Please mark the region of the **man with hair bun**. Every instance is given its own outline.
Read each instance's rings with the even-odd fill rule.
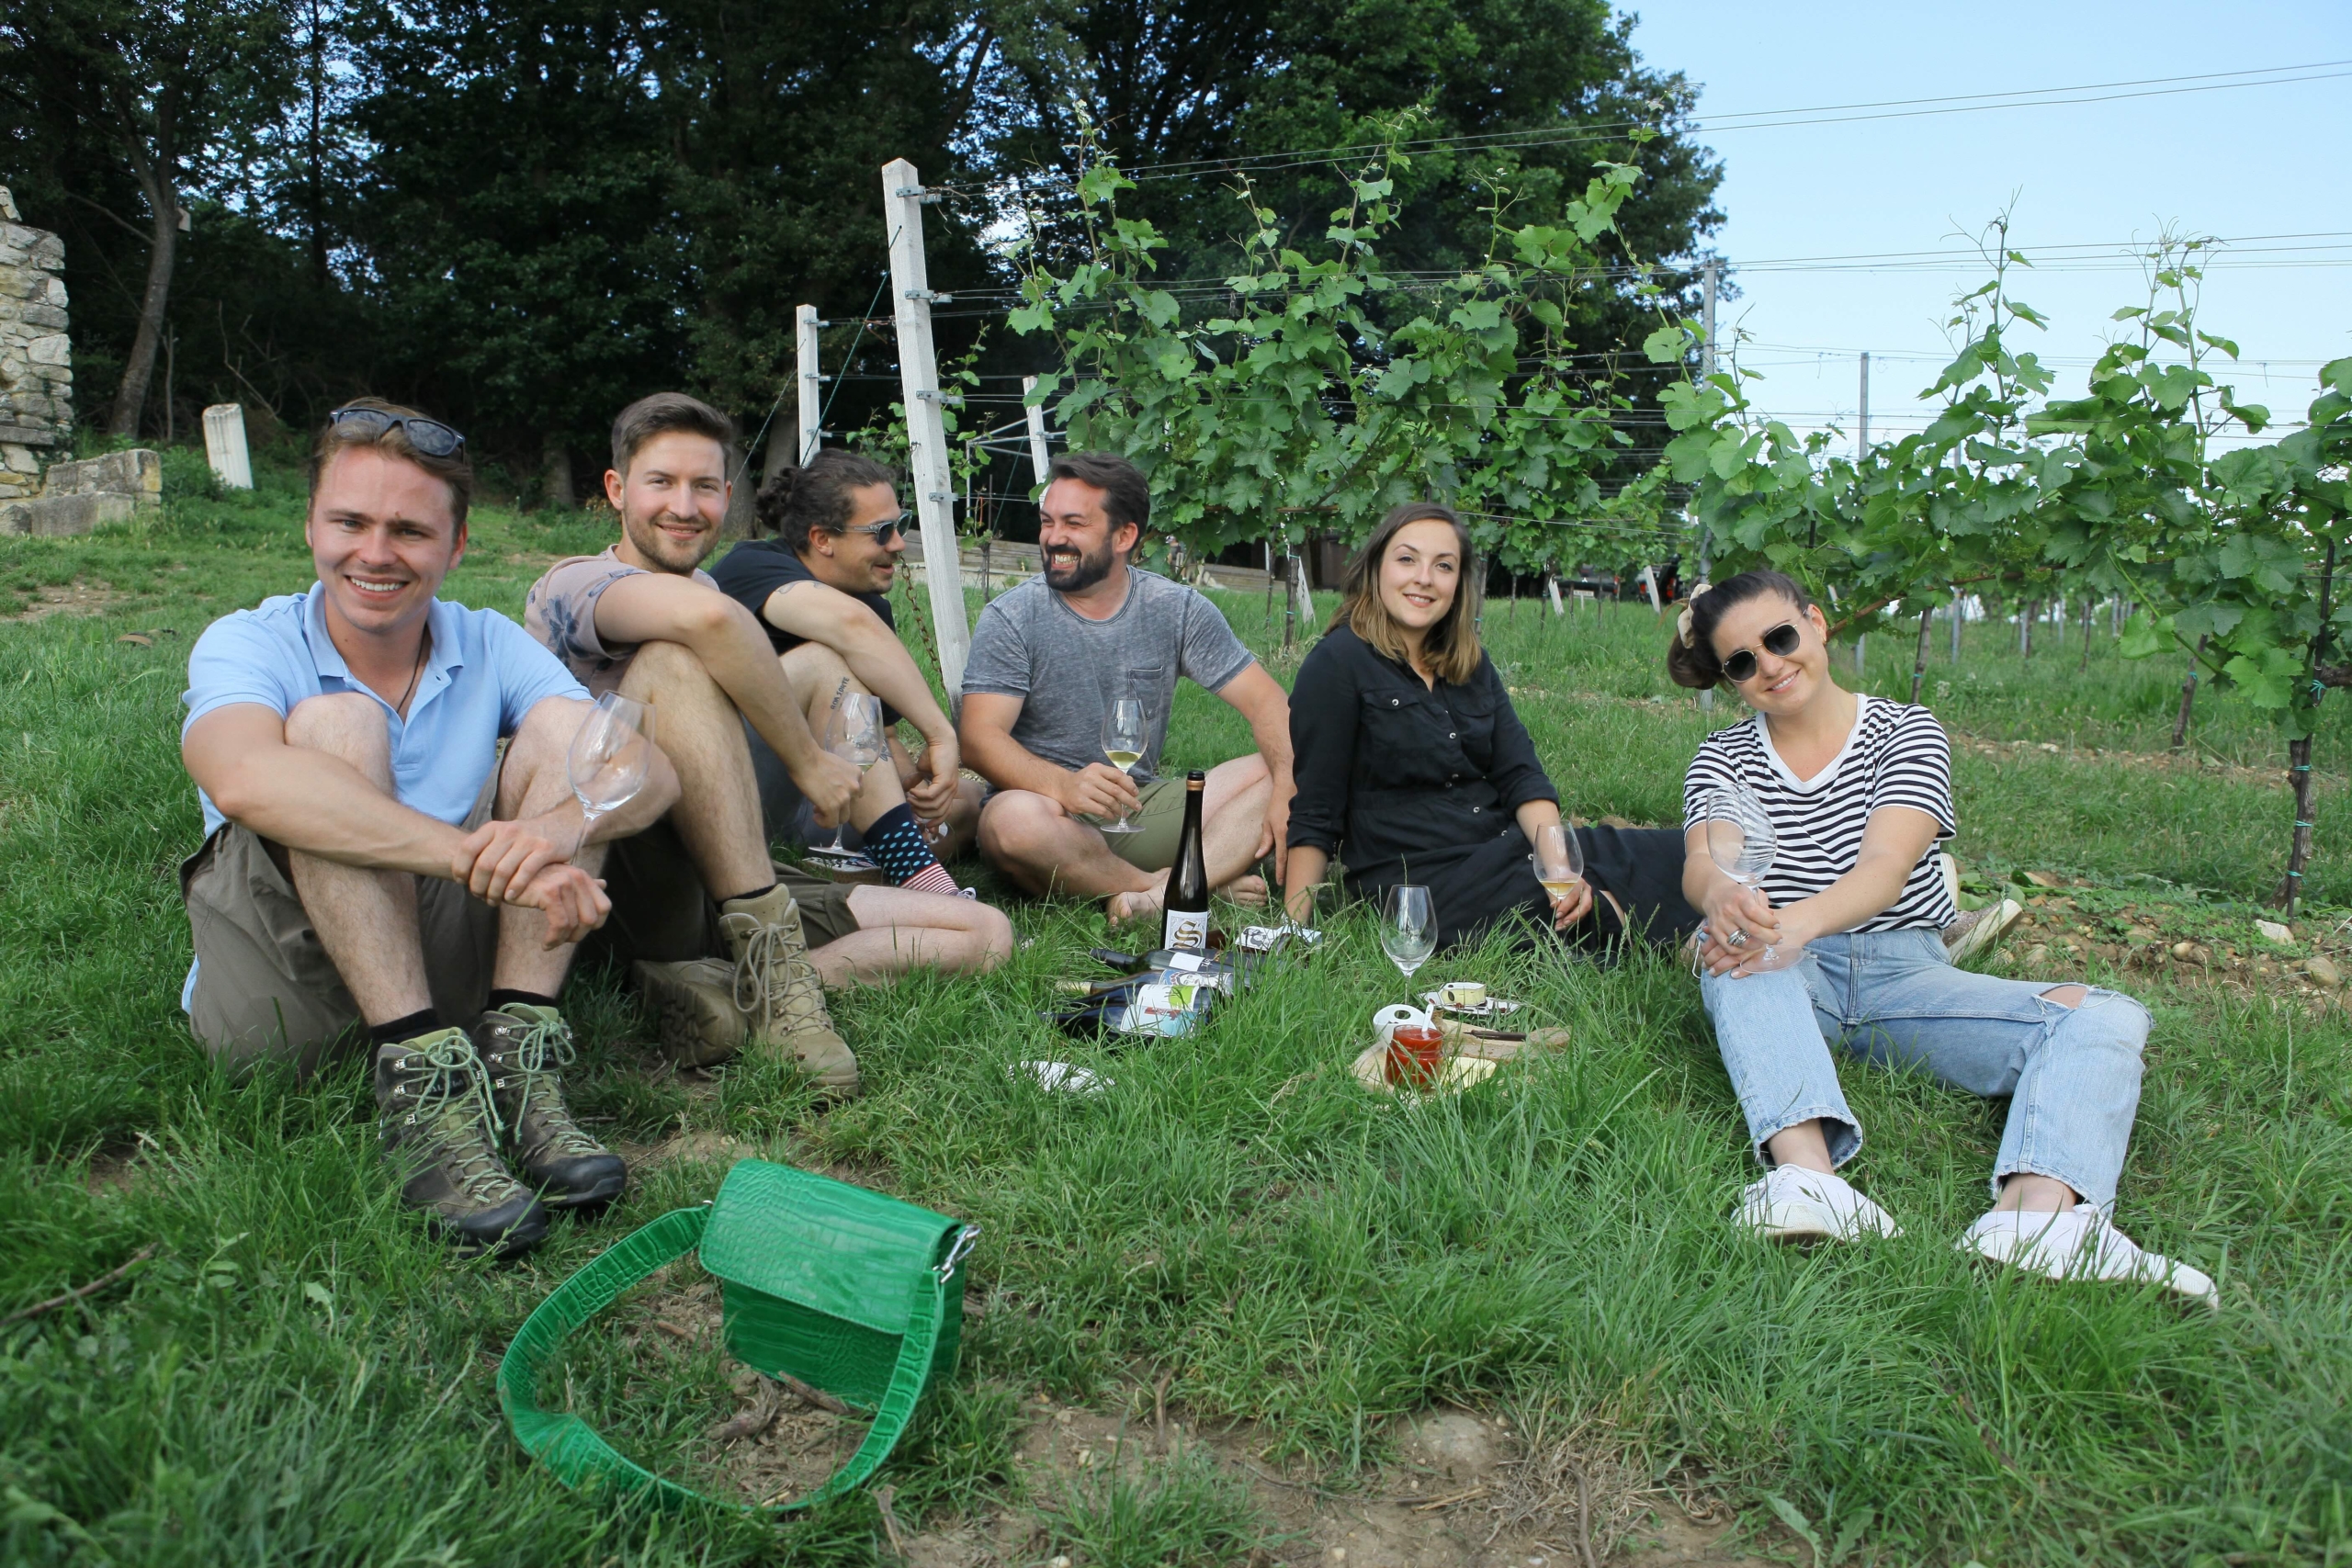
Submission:
[[[750,741],[775,757],[821,822],[856,812],[874,789],[853,764],[824,752],[808,721],[815,693],[792,680],[758,620],[698,567],[718,545],[730,494],[731,422],[684,393],[659,393],[629,405],[615,421],[605,496],[619,516],[621,539],[600,555],[559,560],[530,590],[526,625],[594,692],[617,691],[656,707],[659,740],[680,774],[678,807],[606,864],[613,905],[610,939],[657,1010],[662,1047],[681,1066],[710,1066],[747,1050],[797,1065],[836,1098],[857,1092],[859,1065],[832,1026],[821,988],[928,966],[955,971],[991,968],[1011,952],[1010,925],[999,912],[960,897],[915,832],[918,853],[895,859],[902,886],[855,886],[796,874],[772,862]]]
[[[756,517],[766,536],[739,544],[714,569],[717,584],[759,619],[796,690],[807,696],[809,725],[821,730],[849,694],[870,694],[881,700],[893,766],[870,770],[864,791],[848,813],[843,843],[878,859],[894,878],[921,888],[954,892],[956,885],[944,870],[925,869],[933,852],[945,860],[969,846],[979,807],[980,785],[961,776],[957,732],[897,634],[889,596],[904,550],[906,518],[893,469],[848,449],[827,448],[768,479],[757,497]],[[751,750],[770,837],[810,841],[821,823],[775,752],[754,738]],[[897,737],[901,717],[923,738],[921,755],[910,754]]]

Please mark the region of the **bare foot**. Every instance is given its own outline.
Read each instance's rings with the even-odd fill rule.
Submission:
[[[1217,895],[1236,904],[1252,908],[1264,905],[1268,900],[1268,886],[1262,877],[1252,874],[1240,876],[1216,890]]]
[[[1113,927],[1159,915],[1168,874],[1159,873],[1150,887],[1113,894],[1106,902],[1107,923]]]

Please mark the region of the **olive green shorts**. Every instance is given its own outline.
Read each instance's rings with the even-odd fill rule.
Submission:
[[[266,1062],[284,1066],[302,1077],[356,1053],[362,1035],[358,1009],[317,936],[287,873],[283,850],[238,824],[225,823],[181,866],[179,875],[198,965],[188,1008],[191,1029],[218,1067],[241,1078]],[[440,877],[415,876],[419,927],[432,1002],[443,1019],[469,1020],[486,1006],[496,953],[499,912],[460,885]],[[498,771],[493,768],[463,827],[468,832],[491,819],[495,803]]]
[[[1140,787],[1141,802],[1129,819],[1140,828],[1136,833],[1105,833],[1106,843],[1119,858],[1140,870],[1150,872],[1166,869],[1172,865],[1182,833],[1187,782],[1182,775],[1154,780]],[[1099,828],[1111,819],[1091,817],[1082,818]]]

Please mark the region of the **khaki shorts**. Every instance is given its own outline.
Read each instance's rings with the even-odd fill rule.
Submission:
[[[1157,779],[1140,787],[1141,802],[1128,819],[1139,827],[1138,832],[1104,834],[1105,841],[1118,857],[1138,869],[1148,872],[1168,869],[1173,863],[1182,829],[1187,781],[1182,774]],[[1111,819],[1083,815],[1080,818],[1099,828]]]
[[[270,842],[232,822],[218,829],[179,871],[198,967],[190,1007],[191,1029],[220,1068],[241,1078],[264,1063],[282,1064],[301,1077],[356,1054],[364,1036],[357,1009],[315,932]],[[499,911],[446,878],[417,876],[417,913],[434,1009],[445,1019],[470,1020],[486,1006],[496,953]],[[497,772],[494,768],[462,827],[469,831],[491,818],[496,799]]]
[[[605,925],[582,942],[582,960],[677,962],[726,954],[713,894],[706,888],[674,827],[667,818],[636,835],[609,844],[603,872],[613,910]],[[789,889],[799,908],[807,946],[813,951],[858,931],[859,922],[848,905],[853,886],[806,876],[772,863],[776,880]]]

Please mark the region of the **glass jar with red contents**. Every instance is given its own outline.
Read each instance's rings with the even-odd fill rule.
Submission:
[[[1397,1025],[1391,1032],[1385,1065],[1385,1077],[1391,1084],[1426,1089],[1436,1082],[1442,1066],[1445,1036],[1434,1024],[1407,1023]]]

